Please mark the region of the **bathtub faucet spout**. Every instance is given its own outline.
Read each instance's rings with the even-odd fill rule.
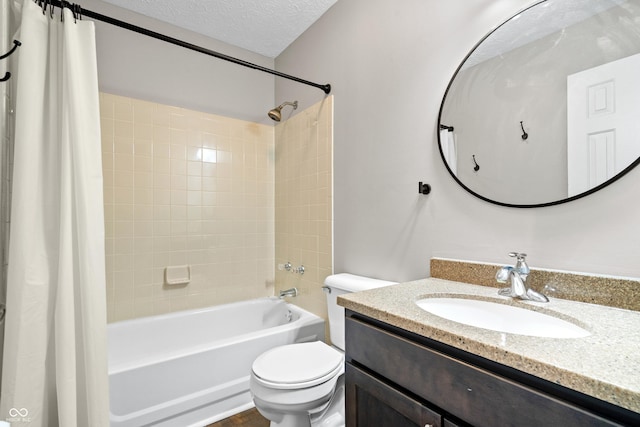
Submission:
[[[294,297],[298,295],[298,291],[296,287],[285,290],[281,290],[279,293],[279,298],[290,297]]]

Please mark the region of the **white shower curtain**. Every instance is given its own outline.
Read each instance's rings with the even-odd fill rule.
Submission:
[[[12,427],[27,426],[93,427],[108,426],[108,387],[106,353],[106,307],[102,173],[95,37],[93,23],[76,21],[69,10],[64,9],[64,23],[60,19],[60,9],[52,18],[31,0],[12,4],[22,15],[18,38],[22,43],[19,52],[16,88],[15,145],[8,271],[6,328],[0,408],[0,421],[11,421]]]

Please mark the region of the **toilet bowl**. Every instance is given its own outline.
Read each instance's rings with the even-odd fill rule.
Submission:
[[[330,346],[321,341],[293,344],[277,347],[267,351],[258,357],[253,363],[250,381],[250,388],[256,408],[263,416],[271,421],[271,427],[343,427],[345,423],[344,412],[344,309],[337,305],[337,295],[391,285],[396,283],[347,274],[339,274],[327,277],[324,288],[327,298],[330,336],[334,346]]]
[[[339,378],[344,373],[344,357],[342,353],[320,341],[287,345],[268,350],[253,362],[250,384],[256,406],[260,412],[278,426],[299,426],[311,425],[311,419],[318,418],[329,407]]]

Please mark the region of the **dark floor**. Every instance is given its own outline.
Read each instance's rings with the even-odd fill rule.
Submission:
[[[239,426],[248,427],[269,427],[270,421],[265,419],[255,408],[251,409],[207,426],[208,427],[235,427]]]

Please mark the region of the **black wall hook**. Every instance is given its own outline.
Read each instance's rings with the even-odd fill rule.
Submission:
[[[475,165],[473,169],[475,172],[479,171],[480,167],[477,162],[475,158],[475,155],[472,155],[473,160],[474,164]]]
[[[6,54],[0,56],[0,60],[3,59],[7,58],[9,56],[14,53],[15,50],[20,46],[21,46],[21,42],[17,40],[15,40],[13,41],[14,45]]]
[[[427,183],[419,182],[419,193],[422,194],[426,195],[430,193],[431,191],[431,186],[428,184]]]
[[[526,140],[528,137],[528,135],[524,129],[523,122],[524,121],[520,121],[521,128],[523,133],[521,136],[522,140]]]

